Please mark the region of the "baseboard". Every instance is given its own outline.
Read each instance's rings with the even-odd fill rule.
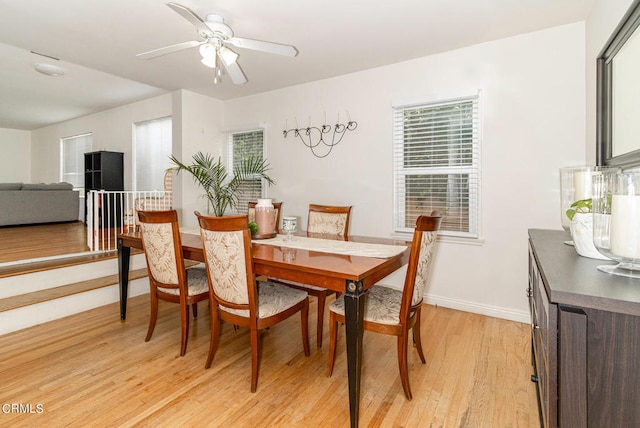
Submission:
[[[531,317],[528,311],[517,311],[496,306],[484,305],[473,302],[454,299],[439,296],[427,295],[425,298],[425,303],[473,313],[503,319],[519,322],[527,324],[531,322]]]

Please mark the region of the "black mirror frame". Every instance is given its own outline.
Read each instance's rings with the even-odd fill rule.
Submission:
[[[597,166],[612,166],[624,168],[631,168],[640,166],[640,149],[613,157],[612,152],[612,110],[611,106],[612,100],[612,66],[614,57],[634,32],[640,25],[640,0],[634,1],[615,30],[596,60],[597,72],[597,90],[596,94],[597,122],[596,140],[597,144]]]

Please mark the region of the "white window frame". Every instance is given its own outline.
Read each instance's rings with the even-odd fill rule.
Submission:
[[[77,176],[80,180],[78,182],[83,184],[80,186],[73,185],[75,190],[80,190],[81,197],[84,197],[84,190],[85,186],[84,179],[84,154],[92,151],[93,141],[93,135],[92,131],[87,133],[79,134],[74,136],[64,137],[60,139],[60,181],[65,182],[73,182],[73,180],[69,180],[68,176],[72,174]],[[78,157],[77,162],[79,169],[78,171],[66,171],[65,158],[65,145],[68,143],[75,142],[79,139],[84,139],[89,137],[90,142],[89,147],[85,147],[85,151],[79,152],[76,151],[76,156]]]
[[[227,169],[230,175],[233,175],[234,155],[234,137],[242,134],[246,134],[256,132],[262,132],[262,139],[261,144],[262,148],[261,153],[263,160],[266,155],[266,130],[264,125],[258,125],[239,130],[227,131],[226,151],[227,155],[226,160]],[[237,207],[237,213],[246,214],[248,207],[248,201],[257,199],[259,197],[261,198],[265,196],[265,182],[261,178],[259,196],[255,194],[255,197],[240,197],[240,201]]]
[[[444,220],[439,232],[440,236],[457,239],[469,242],[475,241],[479,243],[481,238],[480,221],[480,146],[481,142],[480,109],[480,91],[476,94],[452,99],[406,105],[399,105],[393,106],[393,122],[394,126],[393,135],[393,153],[394,225],[394,231],[396,235],[405,236],[413,232],[414,224],[407,224],[406,199],[406,177],[412,175],[444,175],[449,174],[468,175],[469,184],[468,203],[468,230],[448,230]],[[448,166],[444,165],[412,167],[405,167],[404,134],[405,127],[404,118],[404,112],[467,103],[472,102],[472,146],[471,163],[466,165],[457,164]],[[432,207],[426,207],[424,214],[430,214]],[[444,212],[444,218],[448,217]]]

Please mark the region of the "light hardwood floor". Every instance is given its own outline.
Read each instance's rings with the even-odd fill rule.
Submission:
[[[0,248],[12,250],[10,251],[0,251],[0,263],[16,261],[20,260],[80,253],[88,251],[86,233],[86,227],[83,222],[77,222],[30,225],[10,227],[0,227]]]
[[[130,299],[127,322],[120,323],[116,303],[0,337],[0,426],[85,427],[89,426],[196,427],[347,427],[349,423],[344,333],[341,328],[336,366],[332,378],[325,377],[327,346],[320,350],[313,346],[311,357],[303,357],[298,316],[272,328],[263,335],[263,350],[257,393],[250,393],[250,349],[247,329],[235,331],[227,324],[223,325],[219,349],[211,368],[204,370],[209,341],[208,307],[200,303],[200,318],[192,323],[186,356],[179,357],[179,316],[176,305],[161,302],[157,326],[150,342],[145,343],[149,306],[147,295]],[[530,325],[425,305],[422,320],[426,365],[421,365],[415,349],[410,351],[410,377],[414,399],[408,402],[404,397],[398,374],[395,338],[365,332],[360,427],[539,427],[534,385],[530,380]],[[32,413],[11,412],[10,404],[20,404]],[[309,330],[315,331],[315,323],[310,319]]]

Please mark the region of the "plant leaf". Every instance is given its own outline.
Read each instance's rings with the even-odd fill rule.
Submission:
[[[192,165],[186,165],[172,155],[169,160],[175,165],[174,169],[178,173],[184,171],[191,174],[195,182],[203,188],[206,197],[214,215],[223,216],[228,209],[236,209],[238,202],[237,191],[242,185],[258,178],[263,180],[270,185],[276,183],[266,174],[270,168],[266,160],[261,157],[252,156],[243,159],[241,163],[233,169],[233,177],[228,180],[228,172],[220,157],[216,160],[208,153],[198,152],[192,156]]]

